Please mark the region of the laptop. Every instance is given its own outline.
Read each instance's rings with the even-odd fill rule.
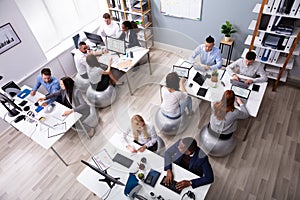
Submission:
[[[189,75],[190,68],[183,67],[181,66],[173,65],[173,72],[176,72],[177,73],[179,77],[188,79]]]
[[[241,100],[245,103],[248,99],[251,92],[251,90],[244,88],[239,87],[234,85],[232,85],[231,88],[232,92],[233,90],[236,96],[241,98]]]

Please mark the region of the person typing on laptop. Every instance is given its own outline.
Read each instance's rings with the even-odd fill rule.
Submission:
[[[250,77],[249,79],[245,79],[244,82],[250,85],[252,83],[266,82],[267,80],[267,76],[265,70],[264,72],[263,64],[257,61],[255,61],[256,57],[256,53],[252,51],[249,51],[246,55],[246,59],[241,58],[237,60],[231,64],[227,66],[227,72],[231,75],[233,79],[240,81],[241,78],[238,75],[238,74]]]
[[[221,68],[222,66],[222,58],[220,50],[216,47],[214,45],[214,39],[212,36],[208,36],[205,41],[205,43],[198,46],[194,51],[189,60],[190,61],[194,63],[193,66],[197,71],[210,70],[216,70]],[[196,62],[195,63],[196,58],[199,54],[200,60],[200,64]]]
[[[164,170],[167,171],[167,175],[163,183],[167,185],[171,184],[174,178],[172,170],[172,162],[201,177],[190,180],[184,180],[178,181],[176,185],[176,189],[182,189],[191,186],[194,188],[204,185],[212,183],[214,179],[213,171],[209,161],[208,157],[203,150],[198,147],[195,139],[191,137],[187,137],[179,140],[174,144],[166,150],[164,158]]]
[[[240,119],[245,119],[249,117],[249,114],[245,106],[239,97],[236,97],[234,92],[231,90],[226,90],[223,95],[221,101],[217,102],[214,103],[212,107],[212,113],[210,119],[209,129],[213,131],[209,133],[213,133],[217,137],[224,140],[229,139],[237,128],[237,120]],[[237,102],[237,103],[240,107],[240,109],[236,109],[234,105],[235,101]]]

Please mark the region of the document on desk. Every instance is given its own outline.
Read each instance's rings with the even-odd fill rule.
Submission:
[[[93,160],[99,169],[104,170],[108,169],[113,163],[113,161],[109,154],[108,153],[106,149],[102,149],[101,151],[93,156],[92,157]]]
[[[128,59],[120,59],[120,60],[117,64],[117,65],[119,69],[123,69],[128,68],[132,66],[132,61]]]

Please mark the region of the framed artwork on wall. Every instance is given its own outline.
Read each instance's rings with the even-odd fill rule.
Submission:
[[[14,30],[10,23],[3,24],[5,25],[0,26],[0,54],[1,54],[15,46],[20,43],[22,42]]]

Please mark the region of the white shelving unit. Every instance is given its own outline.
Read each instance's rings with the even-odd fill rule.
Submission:
[[[121,24],[122,22],[127,20],[130,21],[135,21],[137,24],[139,31],[137,31],[138,40],[139,40],[141,45],[146,48],[151,48],[153,45],[153,40],[152,19],[151,7],[150,0],[107,0],[108,7],[111,15],[114,19],[116,21]]]
[[[300,52],[300,47],[298,44],[292,52],[291,50],[292,44],[293,44],[300,30],[299,24],[300,20],[300,7],[299,9],[300,0],[294,0],[290,11],[285,10],[290,14],[285,14],[285,12],[279,12],[288,1],[289,0],[269,0],[268,3],[264,4],[264,8],[262,14],[260,11],[262,4],[267,1],[262,0],[264,1],[261,3],[257,3],[253,9],[253,13],[258,13],[261,18],[256,20],[252,20],[249,25],[248,29],[255,32],[252,34],[256,34],[255,28],[258,27],[257,34],[255,37],[253,45],[257,55],[257,60],[265,64],[265,69],[269,78],[277,80],[282,67],[284,66],[284,71],[281,75],[279,81],[286,82],[288,75],[289,70],[293,68],[294,64],[294,56],[299,56]],[[294,28],[292,33],[285,33],[276,31],[276,29],[280,23],[284,23],[287,19],[290,21],[294,21]],[[271,46],[265,44],[266,37],[280,38],[278,45]],[[252,35],[248,35],[244,43],[250,47],[252,39],[254,36]],[[247,47],[242,54],[243,58],[249,50]],[[257,25],[257,21],[261,20],[261,23],[266,23],[263,25],[261,24]],[[284,65],[287,58],[288,61],[285,67]],[[265,26],[261,29],[260,25]],[[262,21],[267,19],[269,21]],[[291,52],[291,56],[287,56],[290,54]],[[282,21],[282,19],[286,19]]]

